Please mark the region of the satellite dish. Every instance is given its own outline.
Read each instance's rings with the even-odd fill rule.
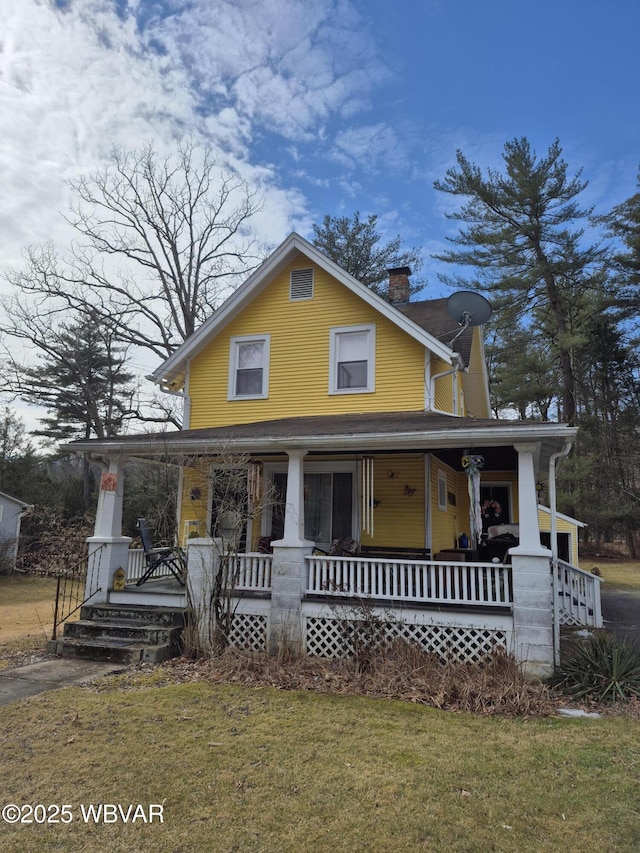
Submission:
[[[458,324],[464,327],[482,325],[488,321],[492,314],[492,307],[488,300],[480,294],[473,291],[460,291],[451,295],[447,300],[447,311],[450,317],[458,322]]]

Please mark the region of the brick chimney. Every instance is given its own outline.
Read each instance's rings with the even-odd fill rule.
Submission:
[[[409,302],[410,286],[409,277],[411,274],[411,269],[407,266],[398,268],[388,269],[387,272],[389,276],[388,285],[388,296],[390,304],[399,305],[404,305]]]

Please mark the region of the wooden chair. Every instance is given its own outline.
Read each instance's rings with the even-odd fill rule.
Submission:
[[[145,518],[141,517],[137,519],[137,527],[139,531],[145,556],[147,568],[136,584],[138,586],[146,582],[162,567],[166,567],[181,585],[185,587],[186,563],[184,554],[179,547],[154,547],[151,531]]]

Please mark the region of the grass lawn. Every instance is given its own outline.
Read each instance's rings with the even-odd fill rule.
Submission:
[[[0,825],[1,851],[174,851],[410,851],[630,851],[640,849],[640,721],[625,718],[579,719],[509,719],[443,712],[405,702],[201,683],[119,690],[117,679],[100,692],[76,688],[56,691],[4,708],[0,739],[2,803],[70,804],[74,820],[67,825]],[[80,806],[95,803],[163,805],[164,823],[83,823]]]
[[[28,576],[12,576],[0,575],[0,651],[8,646],[12,648],[22,645],[41,646],[51,637],[55,601],[56,579],[50,577]]]
[[[600,571],[604,582],[608,585],[631,590],[640,590],[640,563],[628,561],[626,562],[611,562],[607,560],[580,560],[580,567],[587,571],[591,571],[592,568],[597,567]]]

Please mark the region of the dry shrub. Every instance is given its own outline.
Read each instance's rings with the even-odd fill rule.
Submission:
[[[378,654],[365,671],[359,670],[352,661],[338,661],[304,657],[283,660],[260,653],[227,650],[219,657],[193,662],[178,658],[165,664],[180,681],[205,680],[217,683],[233,683],[289,689],[315,690],[327,693],[357,695],[405,700],[447,710],[466,711],[487,715],[524,716],[543,716],[555,713],[558,703],[544,683],[527,681],[512,656],[498,648],[484,663],[442,662],[438,657],[402,640],[396,640]]]
[[[18,559],[20,571],[48,575],[69,575],[86,561],[87,553],[87,538],[93,534],[93,516],[89,514],[67,519],[55,508],[31,508],[25,515],[25,527],[31,532],[23,538]]]

